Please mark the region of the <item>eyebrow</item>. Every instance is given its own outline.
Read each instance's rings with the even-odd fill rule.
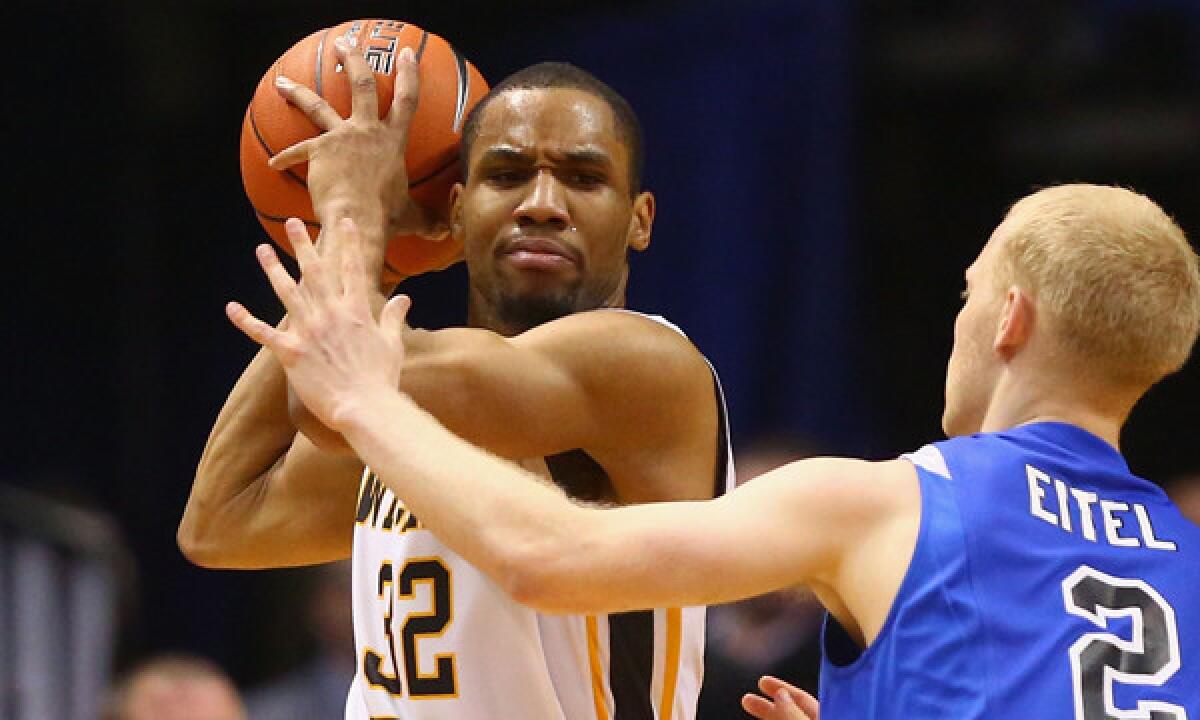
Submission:
[[[494,163],[511,162],[527,164],[531,163],[533,159],[532,154],[519,148],[509,145],[499,145],[486,149],[480,159],[480,163]],[[610,154],[599,149],[584,147],[559,153],[568,163],[575,164],[611,167],[613,163]]]
[[[609,168],[612,164],[612,160],[609,154],[601,150],[588,148],[566,151],[563,155],[568,161],[577,164],[586,164],[604,166]]]
[[[480,158],[480,163],[499,162],[516,162],[531,163],[532,159],[531,155],[511,146],[496,146],[487,149]]]

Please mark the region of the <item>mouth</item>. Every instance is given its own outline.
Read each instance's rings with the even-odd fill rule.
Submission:
[[[502,244],[499,249],[499,256],[519,269],[534,271],[559,271],[578,267],[580,263],[579,253],[567,244],[551,236],[539,236],[519,235]]]

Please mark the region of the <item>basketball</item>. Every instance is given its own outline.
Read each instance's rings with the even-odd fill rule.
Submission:
[[[391,106],[397,55],[403,47],[411,47],[417,59],[420,83],[417,109],[411,121],[405,158],[411,199],[426,208],[444,216],[451,186],[460,178],[459,141],[465,117],[489,89],[481,74],[444,39],[409,23],[394,20],[366,19],[350,21],[312,33],[285,52],[262,77],[246,112],[240,139],[240,166],[244,187],[260,223],[278,246],[289,254],[294,254],[283,225],[290,216],[304,220],[314,241],[320,228],[312,207],[306,183],[306,163],[279,172],[269,167],[268,159],[288,147],[322,132],[301,110],[290,105],[274,86],[276,76],[283,75],[316,91],[343,119],[350,115],[352,90],[335,54],[334,38],[341,35],[366,57],[375,74],[381,119]],[[461,256],[461,246],[449,237],[437,243],[414,235],[390,238],[384,260],[383,279],[390,282],[448,266]]]

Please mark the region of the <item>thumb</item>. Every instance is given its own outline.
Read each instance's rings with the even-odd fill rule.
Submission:
[[[386,304],[381,314],[380,325],[390,336],[399,340],[406,325],[407,314],[411,306],[411,297],[401,294],[393,297]]]

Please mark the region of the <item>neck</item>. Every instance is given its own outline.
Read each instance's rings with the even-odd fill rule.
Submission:
[[[1074,377],[1066,378],[1043,372],[1028,378],[1009,372],[1002,377],[991,399],[981,427],[982,432],[998,431],[1030,423],[1054,421],[1077,426],[1101,438],[1119,450],[1120,432],[1137,398],[1126,393],[1097,390],[1098,384]]]
[[[507,322],[500,315],[494,304],[487,299],[478,289],[471,285],[468,294],[467,322],[470,327],[486,329],[506,337],[514,337],[532,328]],[[572,312],[579,312],[602,308],[624,308],[626,304],[625,284],[622,280],[602,302],[577,308]]]

